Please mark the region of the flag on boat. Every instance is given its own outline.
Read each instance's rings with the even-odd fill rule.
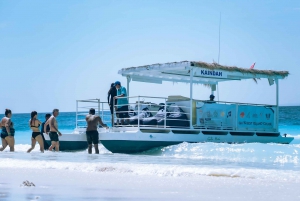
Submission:
[[[250,69],[253,69],[256,63],[255,61],[251,66]]]

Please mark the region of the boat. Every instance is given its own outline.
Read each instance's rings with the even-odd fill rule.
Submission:
[[[105,148],[114,153],[134,153],[146,151],[150,149],[178,144],[183,142],[194,143],[203,143],[207,142],[222,143],[274,143],[289,144],[294,138],[281,135],[278,129],[279,111],[279,80],[287,77],[290,72],[284,71],[249,69],[220,65],[216,63],[211,63],[191,61],[183,61],[161,64],[157,64],[126,68],[121,69],[118,73],[127,78],[127,97],[129,102],[128,107],[134,108],[134,112],[130,109],[131,114],[128,119],[129,124],[123,125],[112,125],[109,130],[105,130],[99,131],[99,139]],[[211,88],[211,93],[214,94],[220,82],[244,80],[247,79],[267,79],[270,86],[276,84],[276,105],[257,104],[217,101],[197,100],[193,98],[193,84],[202,84]],[[161,84],[167,82],[180,83],[178,82],[188,83],[190,87],[190,97],[184,97],[180,95],[171,95],[167,97],[129,96],[130,82],[143,82]],[[146,99],[150,104],[150,106],[155,105],[152,109],[145,109],[140,106],[145,105]],[[113,117],[114,121],[118,121],[118,117]],[[145,116],[145,111],[152,114]]]

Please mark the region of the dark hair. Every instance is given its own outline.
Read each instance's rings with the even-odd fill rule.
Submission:
[[[95,110],[96,109],[92,108],[89,110],[89,114],[95,115]]]
[[[32,126],[32,122],[35,115],[37,115],[37,112],[36,111],[32,111],[31,114],[30,126],[31,124]]]
[[[115,88],[115,84],[113,83],[112,82],[109,90],[108,93],[109,95],[110,93],[113,88],[114,86]]]
[[[11,110],[9,109],[5,109],[5,116],[8,116],[6,115],[11,114]]]
[[[51,117],[51,114],[47,113],[45,116],[45,118],[50,117]]]
[[[55,112],[59,112],[59,109],[53,109],[53,115],[54,113]]]

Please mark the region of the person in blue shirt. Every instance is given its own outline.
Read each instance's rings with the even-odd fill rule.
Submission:
[[[121,120],[121,124],[124,125],[124,123],[128,124],[129,120],[129,113],[128,115],[129,108],[127,96],[127,92],[125,87],[121,86],[121,83],[118,81],[116,81],[115,84],[115,86],[117,90],[117,95],[113,98],[116,99],[117,99],[117,112]]]

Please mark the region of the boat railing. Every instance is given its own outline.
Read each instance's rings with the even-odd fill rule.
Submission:
[[[121,105],[114,105],[114,108],[119,108],[123,106],[129,107],[127,111],[121,111],[124,112],[128,112],[129,116],[126,118],[118,118],[119,111],[114,111],[114,121],[115,123],[114,127],[124,127],[151,128],[189,128],[190,126],[189,114],[190,106],[181,106],[171,105],[167,103],[168,98],[162,97],[140,96],[134,96],[130,97],[120,97],[117,99],[127,99],[129,104]],[[186,118],[176,119],[176,115],[180,115]],[[144,100],[147,99],[147,101]]]
[[[225,107],[231,107],[230,116],[234,119],[230,121],[220,118],[220,116],[224,117],[224,115],[228,117],[229,114],[215,110],[217,114],[211,114],[211,116],[204,118],[202,123],[198,115],[198,111],[199,107],[191,105],[189,99],[181,100],[187,104],[170,105],[170,102],[175,102],[172,100],[168,101],[168,98],[162,97],[140,96],[134,96],[130,97],[120,97],[117,99],[127,99],[129,104],[121,105],[114,105],[114,108],[118,108],[122,106],[127,106],[128,110],[121,111],[130,114],[127,118],[118,118],[119,111],[114,111],[113,121],[116,124],[112,127],[117,127],[158,128],[191,128],[212,130],[210,129],[219,130],[238,130],[242,128],[246,131],[250,131],[248,127],[241,127],[239,120],[239,109],[244,106],[252,106],[256,108],[264,107],[265,108],[270,108],[274,112],[272,132],[277,129],[276,120],[276,105],[270,105],[246,103],[230,102],[220,101],[192,100],[198,103],[202,103],[208,107],[216,105],[228,105]],[[172,111],[172,108],[178,108],[179,105],[181,115],[186,115],[188,118],[183,119],[170,118],[170,116],[178,114],[178,111]],[[155,124],[145,124],[144,120],[153,119],[153,116],[159,117],[159,123]],[[268,130],[261,126],[258,129],[262,131]],[[261,114],[253,114],[253,119],[257,115],[263,115]],[[190,109],[192,106],[192,114],[190,114]],[[180,101],[175,101],[176,103],[180,103]],[[161,111],[158,111],[160,107]],[[257,129],[253,127],[252,129]]]
[[[111,116],[109,106],[107,102],[101,102],[100,99],[88,99],[84,100],[76,100],[76,128],[84,128],[87,126],[86,123],[85,116],[89,114],[89,110],[92,108],[94,108],[96,110],[96,114],[100,116],[104,124],[110,124],[111,122]]]

